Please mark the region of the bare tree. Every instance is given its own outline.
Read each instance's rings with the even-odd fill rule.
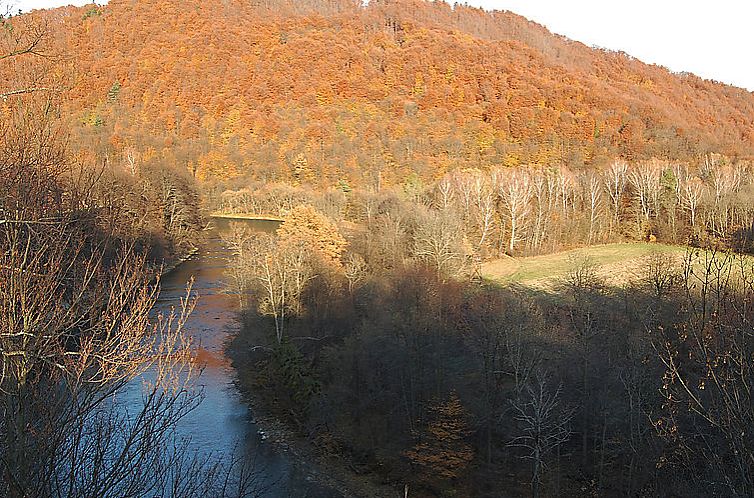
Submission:
[[[564,219],[569,219],[570,217],[569,208],[575,204],[574,195],[574,179],[572,174],[566,170],[560,169],[556,178],[557,184],[557,196],[559,200],[561,213]]]
[[[639,210],[643,218],[648,221],[652,215],[656,215],[657,198],[659,194],[660,169],[658,164],[654,162],[646,162],[637,166],[629,172],[628,178],[634,190],[634,196],[639,206]]]
[[[656,251],[654,251],[644,257],[642,267],[642,281],[650,288],[652,293],[656,299],[660,300],[668,296],[674,286],[678,283],[680,275],[679,268],[679,263],[672,254]]]
[[[455,216],[449,212],[443,212],[429,211],[422,219],[414,234],[414,248],[413,252],[416,257],[428,264],[441,275],[447,276],[456,275],[464,269],[466,261],[466,255],[462,246],[462,232]]]
[[[455,190],[458,194],[464,218],[468,218],[472,205],[473,201],[474,177],[473,173],[465,171],[456,172],[453,177],[453,183]]]
[[[495,193],[489,181],[481,177],[477,177],[474,183],[473,195],[479,238],[477,245],[480,251],[484,246],[488,239],[494,227],[494,220],[496,211],[495,206]]]
[[[454,197],[454,192],[453,185],[450,179],[446,176],[440,180],[437,186],[438,192],[440,199],[440,208],[443,210],[449,209],[453,203]]]
[[[356,253],[351,253],[346,257],[346,261],[344,267],[344,273],[348,283],[349,294],[353,294],[355,286],[363,281],[367,277],[368,269],[366,262],[360,254]]]
[[[532,190],[535,207],[535,215],[532,238],[532,245],[535,249],[539,249],[547,236],[549,215],[552,208],[552,191],[550,188],[550,179],[551,175],[544,174],[538,171],[534,176],[532,184],[533,188]]]
[[[664,367],[662,388],[663,404],[662,415],[654,426],[673,456],[671,462],[687,481],[702,493],[724,492],[728,496],[751,496],[754,492],[754,438],[752,432],[754,425],[754,366],[751,361],[754,350],[754,338],[751,325],[754,319],[751,303],[754,292],[754,269],[746,257],[710,250],[688,250],[686,257],[682,282],[685,292],[683,306],[685,313],[675,322],[657,328],[652,332],[653,344]]]
[[[644,237],[650,235],[650,219],[656,217],[658,213],[659,197],[661,187],[660,182],[661,169],[659,163],[655,161],[641,163],[628,172],[628,179],[633,189],[633,195],[635,203],[636,225],[637,235]]]
[[[124,149],[123,156],[125,160],[127,168],[131,176],[136,176],[138,160],[137,156],[137,152],[134,147],[128,147]]]
[[[598,229],[599,216],[602,204],[602,191],[599,179],[593,175],[589,175],[587,180],[588,186],[589,226],[588,244],[594,243],[595,236]]]
[[[704,197],[704,186],[701,180],[697,178],[695,178],[688,181],[685,186],[683,194],[683,205],[689,212],[692,231],[696,231],[697,221],[697,217],[700,204]]]
[[[301,295],[307,283],[315,277],[310,248],[301,243],[294,243],[281,246],[277,238],[269,234],[258,233],[244,240],[242,249],[236,251],[241,274],[240,280],[249,286],[240,292],[256,291],[258,308],[261,314],[271,316],[274,322],[276,343],[281,344],[285,336],[286,322],[291,314],[301,313]]]
[[[230,276],[231,282],[231,290],[238,295],[240,309],[245,309],[249,304],[246,302],[247,292],[251,287],[251,276],[246,266],[248,258],[249,243],[254,239],[254,234],[244,225],[240,223],[232,223],[229,230],[221,235],[221,237],[226,246],[230,249],[234,256],[229,263],[227,272]]]
[[[547,376],[542,373],[537,373],[531,382],[526,385],[518,397],[511,401],[515,419],[519,427],[520,435],[511,440],[509,445],[522,448],[527,452],[523,457],[532,461],[532,471],[531,488],[532,496],[536,498],[540,495],[540,486],[548,455],[553,450],[569,439],[571,433],[570,424],[573,417],[574,411],[562,406],[561,395],[562,386],[558,386],[553,393],[547,385]]]
[[[585,463],[588,457],[589,443],[589,436],[588,427],[592,414],[588,405],[592,400],[591,392],[592,386],[590,372],[593,360],[592,355],[595,340],[600,336],[603,326],[600,317],[601,308],[600,297],[603,291],[603,285],[597,274],[597,266],[587,257],[582,259],[571,260],[572,268],[565,280],[565,294],[568,298],[567,313],[574,336],[577,350],[580,360],[579,365],[581,381],[581,417],[582,457]]]
[[[734,196],[739,189],[741,184],[741,179],[740,170],[736,168],[720,166],[712,169],[708,172],[713,195],[712,199],[713,204],[707,212],[709,221],[708,228],[720,235],[724,235],[730,223],[731,206],[731,202]]]
[[[499,183],[499,189],[500,197],[504,207],[509,225],[509,238],[508,251],[512,254],[515,249],[515,244],[522,239],[524,227],[528,216],[530,212],[530,203],[532,196],[531,180],[529,176],[522,171],[517,171],[504,176]]]

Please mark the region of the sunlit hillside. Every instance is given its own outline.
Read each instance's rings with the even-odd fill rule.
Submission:
[[[158,0],[135,1],[115,0],[106,5],[59,9],[14,19],[15,23],[40,22],[55,34],[56,52],[67,61],[69,70],[56,76],[66,98],[65,114],[75,123],[77,146],[116,161],[128,154],[142,162],[159,161],[188,169],[202,180],[262,179],[331,185],[339,180],[365,186],[399,184],[412,177],[432,180],[455,168],[526,164],[579,167],[602,164],[616,156],[630,160],[653,157],[676,160],[691,159],[711,151],[746,157],[754,151],[754,96],[747,91],[647,65],[625,54],[594,49],[550,33],[540,26],[514,14],[415,0],[357,2],[342,0],[313,0],[308,2],[216,0],[196,1]]]

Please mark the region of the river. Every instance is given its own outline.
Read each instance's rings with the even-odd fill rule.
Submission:
[[[229,221],[215,219],[205,242],[194,256],[163,276],[157,307],[158,311],[169,312],[171,306],[179,307],[181,297],[185,296],[186,284],[193,276],[193,290],[199,297],[196,307],[187,322],[185,330],[200,345],[200,359],[206,360],[205,369],[197,381],[203,388],[205,398],[197,408],[181,421],[177,429],[179,437],[190,438],[190,447],[202,453],[228,457],[235,451],[243,451],[254,463],[254,469],[266,489],[263,496],[272,498],[283,497],[325,497],[342,496],[337,492],[316,483],[309,471],[286,452],[263,440],[249,406],[243,399],[235,383],[236,373],[224,353],[225,341],[239,327],[236,319],[237,303],[234,297],[223,293],[224,274],[230,254],[219,234],[228,227]],[[254,220],[241,221],[257,231],[274,231],[279,222]]]

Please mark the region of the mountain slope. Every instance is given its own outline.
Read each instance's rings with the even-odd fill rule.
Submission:
[[[421,0],[373,1],[367,6],[342,0],[313,0],[309,2],[214,0],[114,0],[104,7],[67,8],[39,14],[48,16],[57,41],[75,68],[66,111],[80,122],[79,137],[118,156],[127,147],[137,148],[140,160],[172,162],[206,180],[226,180],[239,177],[331,183],[341,179],[362,184],[399,183],[411,177],[434,178],[453,168],[522,164],[575,166],[598,164],[618,156],[631,160],[652,157],[691,161],[708,151],[748,157],[754,149],[754,95],[743,90],[647,65],[624,54],[592,49],[551,33],[519,16]]]

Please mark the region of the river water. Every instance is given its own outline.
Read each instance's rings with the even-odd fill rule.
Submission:
[[[157,310],[168,314],[172,306],[179,307],[181,297],[185,297],[187,281],[194,279],[193,290],[199,297],[196,307],[186,323],[185,330],[200,345],[199,357],[207,363],[197,382],[203,387],[204,398],[200,405],[179,423],[177,430],[179,437],[190,438],[190,447],[198,452],[226,458],[241,451],[253,462],[255,472],[266,490],[261,495],[267,497],[332,497],[341,495],[316,483],[306,469],[292,459],[289,454],[264,441],[254,421],[253,414],[235,384],[236,372],[224,354],[224,343],[239,325],[236,319],[237,303],[234,296],[223,293],[223,283],[230,253],[221,240],[220,233],[228,228],[228,221],[217,219],[203,246],[193,257],[162,277],[160,294],[157,304]],[[277,228],[278,222],[249,220],[244,222],[254,230],[271,232]]]

